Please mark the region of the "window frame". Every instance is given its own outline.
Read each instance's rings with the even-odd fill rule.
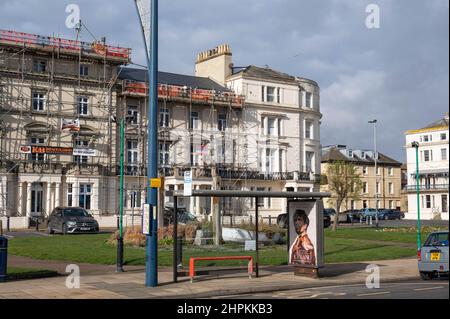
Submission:
[[[89,105],[90,105],[88,96],[77,96],[77,115],[82,116],[88,116],[89,114]]]
[[[46,110],[47,103],[46,102],[47,99],[46,98],[47,93],[42,91],[33,91],[32,94],[32,111],[38,112],[42,112]]]

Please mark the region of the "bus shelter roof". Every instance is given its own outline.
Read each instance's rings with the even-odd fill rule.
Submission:
[[[281,192],[259,191],[246,191],[224,190],[192,190],[192,197],[240,197],[253,198],[258,197],[271,198],[314,199],[319,199],[324,198],[331,197],[331,193],[325,192],[291,192],[287,191]],[[176,191],[170,191],[166,192],[166,196],[170,196],[184,197],[184,190],[178,190]]]

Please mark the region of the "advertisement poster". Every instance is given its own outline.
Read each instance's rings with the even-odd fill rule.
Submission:
[[[73,155],[76,156],[87,156],[91,157],[96,156],[96,150],[92,149],[73,149]]]
[[[64,119],[63,117],[61,125],[61,130],[78,131],[80,131],[80,123],[78,119]]]
[[[323,231],[322,202],[319,200],[309,200],[307,201],[293,201],[289,202],[289,249],[288,262],[292,265],[302,266],[315,268],[319,268],[323,266]]]
[[[20,149],[20,153],[23,154],[31,154],[31,146],[21,146]]]

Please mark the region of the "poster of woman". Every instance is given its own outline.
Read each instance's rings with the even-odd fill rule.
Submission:
[[[288,261],[291,265],[311,267],[317,268],[322,266],[323,254],[323,227],[320,219],[322,206],[320,201],[313,200],[311,201],[293,201],[289,203],[289,252]]]
[[[292,264],[312,265],[316,265],[315,248],[313,243],[308,235],[309,220],[308,216],[305,211],[301,209],[297,209],[292,216],[294,228],[297,235],[290,248],[289,257]]]

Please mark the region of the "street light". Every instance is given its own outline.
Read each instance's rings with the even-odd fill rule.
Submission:
[[[378,123],[377,119],[375,119],[368,122],[369,124],[373,124],[374,132],[374,152],[375,172],[375,180],[376,184],[375,191],[375,201],[376,199],[375,207],[376,213],[375,215],[376,225],[377,229],[379,227],[378,210],[378,169],[377,164],[378,160],[377,145],[377,128],[376,124]]]
[[[420,190],[419,169],[419,144],[417,141],[413,141],[411,145],[415,149],[416,161],[416,192],[417,196],[416,200],[417,210],[417,229],[418,227],[417,234],[417,239],[418,251],[420,251],[421,247],[421,231],[420,210]]]
[[[124,192],[123,188],[124,182],[124,142],[125,120],[123,117],[120,121],[120,187],[119,210],[119,235],[117,241],[117,267],[116,272],[124,272],[123,265],[123,205],[124,207],[123,198],[123,192]]]

